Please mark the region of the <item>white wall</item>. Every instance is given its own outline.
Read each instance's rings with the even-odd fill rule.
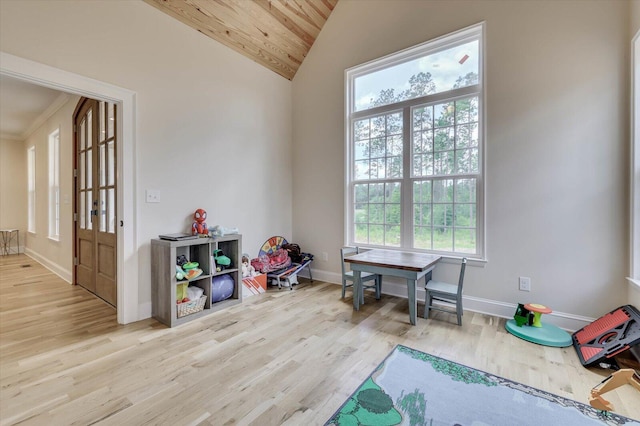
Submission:
[[[344,240],[344,69],[486,20],[487,122],[486,154],[487,158],[486,235],[488,261],[484,267],[468,267],[465,295],[501,303],[534,302],[545,304],[558,312],[595,318],[625,302],[628,249],[627,177],[628,173],[628,2],[528,1],[524,2],[468,1],[371,1],[340,0],[293,81],[294,141],[293,159],[294,175],[293,238],[314,253],[329,252],[328,263],[316,258],[317,275],[338,276],[340,269],[338,251]],[[454,279],[458,266],[445,264],[437,268],[435,278]],[[517,290],[518,276],[532,277],[532,292],[523,294]]]
[[[72,118],[79,96],[70,96],[66,103],[62,106],[27,138],[23,144],[24,158],[29,147],[35,147],[36,157],[36,197],[35,220],[35,233],[27,233],[25,225],[26,243],[25,247],[26,252],[41,262],[69,282],[72,282],[73,254],[73,157],[74,153],[73,140]],[[49,135],[58,128],[60,132],[60,234],[58,242],[48,237],[49,205],[48,187],[49,183],[49,152],[48,145]],[[26,218],[27,212],[26,205],[22,213]],[[25,159],[23,166],[26,174],[27,164]],[[3,191],[6,185],[2,185]]]
[[[640,0],[631,0],[630,27],[630,31],[629,38],[632,42],[629,48],[634,50],[633,57],[636,63],[640,62],[640,45],[636,42],[634,47],[632,39],[640,32]],[[640,308],[640,287],[630,282],[628,290],[628,303]],[[640,115],[638,108],[638,103],[637,95],[632,94],[632,98],[631,102],[635,104],[631,120],[635,116],[637,122]],[[640,69],[636,66],[632,69],[634,82],[636,88],[640,86]],[[630,175],[632,179],[636,178],[635,187],[635,192],[640,186],[640,177],[637,177],[635,170],[631,170]],[[640,134],[638,134],[640,123],[636,123],[636,134],[632,136],[636,141],[640,139]],[[637,260],[640,256],[640,247],[633,247],[634,252],[633,255]],[[636,229],[634,231],[636,236],[631,238],[636,238],[630,242],[637,241],[640,230]],[[638,159],[640,156],[636,149],[634,156],[636,160],[634,164],[638,164]],[[636,210],[631,210],[632,214],[640,215],[640,211]],[[640,146],[640,144],[632,140],[631,143]],[[629,91],[637,93],[638,89],[633,89]],[[638,218],[635,222],[638,223]]]
[[[136,232],[139,266],[137,281],[141,318],[150,314],[150,240],[161,233],[187,231],[197,208],[205,208],[210,216],[207,223],[238,227],[243,235],[243,251],[254,255],[269,236],[276,234],[292,235],[291,150],[291,83],[279,76],[142,2],[86,1],[41,1],[24,2],[2,1],[0,7],[0,51],[48,65],[136,92],[136,181],[125,184],[135,186],[137,227]],[[144,195],[146,189],[161,190],[161,203],[145,204]]]
[[[640,0],[630,0],[631,13],[629,14],[630,20],[630,33],[632,37],[640,28]]]
[[[26,152],[21,141],[1,139],[0,142],[0,229],[18,229],[20,238],[20,250],[23,250],[27,226],[27,217],[26,213],[27,207],[27,161]]]

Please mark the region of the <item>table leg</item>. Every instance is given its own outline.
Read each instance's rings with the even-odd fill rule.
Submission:
[[[9,246],[10,236],[11,234],[7,231],[0,231],[0,235],[1,241],[0,240],[1,246],[1,254],[4,255],[8,255],[9,253]]]
[[[416,289],[416,280],[411,279],[407,279],[408,295],[410,322],[412,325],[416,325],[417,304]]]
[[[353,304],[355,310],[359,310],[360,303],[361,297],[360,295],[362,291],[361,271],[357,270],[354,270],[353,273],[354,280],[353,285]]]

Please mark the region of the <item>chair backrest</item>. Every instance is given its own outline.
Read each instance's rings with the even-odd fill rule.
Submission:
[[[345,247],[341,248],[341,260],[342,274],[343,276],[347,273],[346,264],[344,260],[348,255],[357,254],[359,251],[358,247]]]
[[[464,277],[467,262],[467,258],[463,258],[462,260],[458,285],[458,295],[459,297],[462,293]]]

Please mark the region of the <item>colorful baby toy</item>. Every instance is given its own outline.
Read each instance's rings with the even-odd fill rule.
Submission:
[[[203,209],[197,209],[194,214],[194,218],[195,220],[192,225],[192,235],[197,235],[203,237],[209,237],[209,232],[208,227],[205,221],[207,217],[207,212]]]

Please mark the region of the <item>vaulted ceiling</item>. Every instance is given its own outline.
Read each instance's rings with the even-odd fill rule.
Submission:
[[[296,73],[334,8],[339,0],[144,0],[149,4],[207,36],[212,38],[290,80],[294,77]]]

